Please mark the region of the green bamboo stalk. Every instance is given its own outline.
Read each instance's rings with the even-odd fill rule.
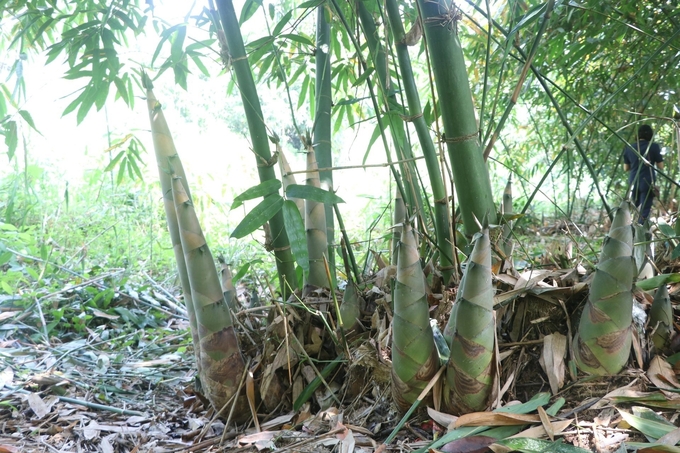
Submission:
[[[263,117],[259,99],[246,53],[238,22],[233,5],[232,0],[216,0],[217,7],[228,45],[233,68],[240,91],[251,138],[252,148],[256,155],[257,165],[260,183],[277,178],[273,167],[276,163],[276,159],[272,159],[269,147],[267,132]],[[269,221],[281,292],[285,301],[289,295],[290,291],[297,288],[297,282],[294,259],[290,247],[283,220],[283,215],[280,210]],[[281,196],[277,192],[270,195],[270,197]]]
[[[439,157],[423,114],[417,87],[415,81],[400,13],[396,0],[387,0],[385,4],[394,39],[402,81],[408,104],[409,116],[416,130],[428,171],[434,204],[434,214],[435,233],[440,254],[441,271],[444,283],[448,284],[454,271],[452,258],[454,253],[450,233],[449,203],[445,188],[439,163]]]
[[[488,171],[483,156],[465,62],[457,32],[458,10],[451,0],[417,0],[425,33],[439,99],[445,134],[443,140],[447,144],[458,202],[466,234],[471,235],[479,231],[478,220],[486,218],[491,225],[497,223],[496,214]]]
[[[305,226],[307,238],[307,246],[309,258],[309,271],[306,277],[304,286],[305,292],[314,287],[328,288],[330,287],[324,263],[324,257],[328,249],[325,206],[324,204],[310,199],[305,199]],[[319,172],[314,151],[311,144],[311,139],[307,136],[305,143],[307,150],[307,175],[306,184],[309,186],[319,188],[320,186]]]
[[[578,330],[573,342],[573,346],[576,362],[580,369],[588,373],[597,375],[616,374],[621,371],[628,359],[632,341],[632,319],[633,297],[632,293],[634,278],[637,274],[633,253],[633,228],[631,223],[630,204],[625,200],[616,210],[609,233],[604,242],[602,252],[591,283],[588,300],[582,313]]]
[[[495,324],[493,311],[494,291],[492,283],[491,258],[491,250],[488,230],[486,229],[475,236],[473,250],[468,260],[451,313],[443,334],[450,347],[450,357],[447,365],[446,380],[444,391],[444,406],[453,413],[459,414],[488,409],[493,391],[494,369]]]
[[[439,367],[439,361],[431,327],[425,287],[425,280],[421,265],[416,238],[409,223],[405,222],[399,247],[397,273],[394,289],[394,308],[392,350],[392,399],[400,410],[406,411],[419,396]]]
[[[212,254],[206,242],[192,203],[179,176],[173,176],[172,181],[172,191],[180,232],[180,236],[196,313],[197,328],[200,345],[200,358],[201,382],[205,395],[218,412],[227,404],[237,391],[245,366],[240,350],[229,309],[225,301]],[[236,416],[240,421],[250,416],[246,398],[243,394],[237,397],[237,407]]]
[[[330,25],[325,16],[330,13],[326,10],[326,6],[323,2],[317,9],[316,48],[315,56],[316,66],[315,100],[316,106],[313,127],[313,144],[318,166],[325,170],[319,171],[320,188],[333,192],[333,182],[332,163],[331,120],[332,104],[331,81],[330,40]],[[332,286],[336,287],[335,256],[335,225],[332,205],[328,204],[324,206],[327,244],[327,259],[331,274]]]
[[[360,21],[378,79],[381,97],[386,112],[392,113],[388,116],[390,124],[390,130],[397,155],[405,192],[403,199],[409,212],[418,212],[425,216],[423,197],[423,193],[417,178],[417,169],[413,160],[413,153],[409,142],[407,138],[404,121],[396,118],[404,114],[402,107],[398,109],[399,104],[387,68],[387,55],[381,43],[377,28],[372,15],[368,10],[362,0],[356,0],[355,3]]]
[[[654,348],[657,353],[665,353],[670,349],[671,335],[674,331],[673,320],[673,311],[667,287],[664,283],[656,291],[649,314],[648,328]]]
[[[200,374],[200,346],[194,304],[192,298],[192,293],[180,237],[180,232],[172,194],[171,172],[185,179],[185,173],[179,157],[160,103],[156,98],[152,90],[153,86],[151,79],[144,73],[142,79],[143,85],[147,92],[147,104],[154,148],[157,162],[167,224],[170,236],[185,304],[189,321],[197,367]],[[191,199],[190,192],[187,188],[187,196]]]

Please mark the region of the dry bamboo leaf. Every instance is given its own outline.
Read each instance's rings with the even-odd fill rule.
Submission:
[[[567,340],[565,336],[559,333],[555,333],[544,337],[544,345],[542,355],[540,359],[540,363],[548,378],[553,395],[557,394],[564,384],[566,369],[564,360],[566,356],[567,348]]]
[[[489,445],[493,444],[496,440],[495,438],[484,436],[471,436],[467,437],[464,437],[445,444],[439,451],[450,453],[485,453],[490,452]]]
[[[506,426],[521,425],[535,423],[539,423],[540,419],[538,415],[520,414],[489,412],[474,412],[460,416],[455,425],[456,428],[467,426]]]
[[[429,407],[427,409],[428,415],[431,419],[442,426],[447,427],[453,427],[458,419],[458,417],[456,416],[441,412]]]
[[[542,425],[546,433],[551,441],[554,441],[554,434],[549,416],[543,408],[539,406],[538,409],[538,414]]]
[[[651,361],[647,372],[647,376],[653,384],[654,383],[660,390],[675,390],[680,388],[680,385],[670,364],[663,358],[657,355]],[[664,392],[668,396],[678,398],[680,395],[669,392]]]
[[[252,371],[248,370],[246,377],[246,394],[248,402],[251,412],[257,433],[261,431],[257,414],[255,395],[254,377]]]
[[[544,428],[544,426],[535,426],[509,437],[544,439],[548,437],[548,434]],[[574,419],[569,419],[567,420],[563,420],[552,422],[550,423],[552,431],[555,435],[559,435],[571,425]]]
[[[56,399],[51,401],[51,404],[43,400],[39,395],[34,393],[30,393],[27,398],[30,407],[33,411],[35,415],[39,419],[41,419],[47,415],[51,410],[52,405],[56,402]]]
[[[658,439],[658,443],[669,446],[675,446],[680,440],[680,428],[678,428],[664,435]]]

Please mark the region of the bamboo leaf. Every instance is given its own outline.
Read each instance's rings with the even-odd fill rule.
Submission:
[[[304,36],[296,34],[281,34],[280,36],[282,37],[301,44],[313,47],[314,43],[308,38]]]
[[[309,256],[307,246],[305,226],[301,215],[296,203],[290,200],[286,200],[283,205],[283,213],[284,223],[289,240],[291,248],[297,264],[301,267],[306,275],[309,271]]]
[[[539,439],[521,438],[511,438],[497,441],[496,444],[502,445],[511,449],[511,451],[516,451],[524,453],[541,453],[545,452],[558,453],[588,453],[589,451],[560,441],[562,440],[553,442]]]
[[[281,188],[281,182],[277,178],[272,180],[269,180],[252,187],[235,197],[234,201],[231,207],[232,210],[242,205],[244,201],[267,196],[276,192]]]
[[[644,291],[648,291],[657,288],[662,285],[667,284],[680,282],[680,273],[673,273],[669,274],[661,274],[656,276],[636,283],[637,288]]]
[[[19,110],[18,112],[26,122],[31,128],[37,131],[37,129],[33,120],[32,117],[28,111],[24,110]]]
[[[246,0],[246,1],[242,9],[241,14],[239,20],[239,25],[244,23],[253,16],[262,3],[261,0]]]
[[[510,35],[513,35],[519,30],[535,20],[541,16],[544,12],[547,4],[543,3],[534,7],[523,16],[514,28],[510,31]]]
[[[8,156],[11,161],[16,151],[18,144],[18,138],[16,121],[7,121],[4,126],[5,143],[8,148]]]
[[[286,196],[289,198],[297,198],[310,200],[326,204],[344,203],[344,200],[333,193],[326,190],[310,186],[293,184],[287,187],[286,192]]]
[[[262,226],[281,210],[284,199],[279,195],[278,194],[267,197],[252,210],[245,217],[239,224],[232,233],[230,237],[239,239],[251,233]]]
[[[650,438],[654,439],[658,439],[662,437],[677,428],[669,422],[664,423],[656,420],[652,420],[623,411],[619,410],[619,412],[624,420],[631,426]]]
[[[314,392],[322,383],[322,381],[318,375],[303,391],[295,401],[294,404],[294,411],[298,411],[303,404],[310,399]],[[321,372],[321,376],[325,379],[329,376],[334,369],[343,361],[343,356],[339,356],[334,360],[327,364]]]
[[[277,36],[282,30],[286,25],[291,18],[292,16],[293,11],[291,10],[290,9],[276,25],[273,30],[272,33],[273,36]]]

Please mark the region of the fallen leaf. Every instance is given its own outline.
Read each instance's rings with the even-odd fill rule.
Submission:
[[[521,425],[535,423],[540,423],[539,415],[519,414],[492,412],[475,412],[460,416],[456,422],[455,428],[467,426],[504,426]]]
[[[30,393],[27,398],[30,407],[33,411],[35,415],[38,419],[41,419],[47,415],[50,411],[51,407],[46,404],[39,395],[34,393]]]
[[[676,429],[664,435],[658,439],[658,443],[669,446],[673,446],[677,445],[680,440],[680,428],[676,428]]]
[[[551,423],[550,419],[544,408],[539,406],[538,410],[538,414],[542,425],[550,440],[554,442],[554,437],[555,433],[553,432]]]
[[[457,421],[458,417],[453,415],[447,414],[436,410],[430,407],[427,408],[428,415],[431,419],[440,425],[448,428],[454,426],[455,422]]]
[[[464,437],[445,444],[440,450],[441,452],[454,453],[483,453],[490,452],[489,445],[493,444],[496,440],[495,438],[484,436],[470,436],[468,437]]]
[[[651,382],[661,390],[676,390],[680,387],[680,383],[675,376],[673,369],[669,363],[664,359],[657,355],[651,360],[647,373],[647,375]],[[670,398],[680,398],[680,396],[674,393],[668,392],[663,393]]]
[[[567,337],[559,333],[555,333],[544,337],[544,342],[542,354],[539,361],[548,378],[552,393],[557,394],[564,384],[566,369],[565,360],[567,349]]]
[[[543,426],[534,426],[523,431],[517,434],[509,437],[518,438],[527,438],[544,439],[548,437],[547,433]],[[573,423],[573,419],[569,419],[567,420],[563,420],[551,422],[551,428],[554,435],[559,435],[567,428]]]

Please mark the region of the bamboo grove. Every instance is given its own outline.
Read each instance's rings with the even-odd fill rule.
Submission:
[[[520,6],[518,2],[494,15],[489,5],[469,4],[465,11],[449,0],[419,0],[415,2],[312,0],[278,14],[273,6],[267,14],[277,21],[264,37],[245,43],[241,26],[264,6],[253,0],[246,0],[239,17],[231,0],[216,0],[200,19],[217,43],[221,63],[240,95],[259,181],[233,202],[258,201],[231,234],[237,240],[263,228],[267,247],[276,262],[280,303],[305,303],[306,298],[326,293],[329,302],[317,312],[337,355],[315,378],[316,385],[330,387],[326,379],[334,366],[352,361],[347,340],[360,329],[365,283],[343,223],[341,195],[335,193],[333,135],[343,122],[374,124],[369,146],[380,144],[394,184],[390,257],[394,270],[390,296],[392,399],[402,412],[426,400],[457,414],[485,410],[496,402],[500,369],[498,347],[494,273],[513,265],[513,223],[529,212],[545,181],[563,171],[566,205],[562,211],[567,218],[600,207],[612,219],[573,338],[574,362],[582,372],[598,375],[618,374],[629,362],[634,326],[632,316],[635,281],[644,272],[646,252],[635,247],[648,242],[649,231],[636,225],[635,214],[615,177],[601,178],[611,168],[604,151],[631,141],[614,123],[635,123],[652,104],[668,119],[671,76],[650,78],[650,67],[662,67],[666,76],[677,70],[680,27],[678,18],[661,5],[658,12],[669,17],[662,36],[644,43],[645,55],[616,71],[618,76],[599,79],[598,104],[586,108],[581,93],[564,89],[585,82],[570,70],[585,60],[582,73],[599,77],[607,54],[614,53],[603,41],[638,42],[630,28],[604,27],[602,34],[588,40],[578,32],[591,17],[556,1]],[[190,188],[149,74],[140,75],[146,98],[166,217],[190,324],[197,369],[204,391],[214,408],[230,419],[243,420],[249,416],[258,397],[243,391],[242,384],[252,370],[240,347],[234,320],[193,205]],[[84,25],[48,48],[50,60],[80,42],[86,52],[82,63],[71,62],[70,77],[84,77],[88,70],[93,79],[68,109],[82,119],[90,107],[103,105],[97,96],[106,80],[129,105],[134,97],[120,66],[109,57],[104,75],[95,72],[101,62],[88,60],[113,49],[114,38],[100,31],[84,38]],[[280,135],[266,124],[256,81],[264,80],[300,97],[289,102],[308,106],[310,129],[294,128],[308,158],[304,183],[297,184],[283,151]],[[667,352],[673,327],[669,296],[663,280],[658,280],[647,331],[657,353]],[[197,62],[196,47],[184,46],[181,28],[167,29],[164,37],[174,52],[159,73],[171,68],[179,84],[186,84],[187,60]],[[522,144],[524,170],[510,149],[518,134],[503,134],[518,123],[514,111],[521,97],[529,99],[521,114],[535,123],[537,112],[551,120]],[[430,293],[449,293],[455,287],[455,298],[442,326],[444,342],[438,342],[438,327],[431,323]],[[514,213],[512,183],[497,194],[490,167],[515,176],[524,204]],[[314,39],[294,33],[294,22],[314,14]],[[634,113],[611,107],[618,99],[634,91],[640,102]],[[37,37],[53,23],[20,21],[25,37]],[[604,6],[604,14],[637,21],[633,6],[617,10]],[[303,355],[297,336],[286,333],[285,354]],[[663,177],[666,193],[675,189],[674,168]],[[440,392],[425,392],[441,370]],[[545,169],[538,185],[530,181],[536,168]],[[572,33],[571,47],[558,40],[560,33]],[[584,184],[590,184],[593,196],[579,197]],[[343,295],[338,299],[339,280],[347,281]],[[551,58],[561,62],[558,68],[545,67]],[[12,124],[6,123],[3,135],[11,138]],[[139,16],[127,26],[144,27]],[[661,127],[678,127],[673,120]],[[260,389],[277,387],[270,381]]]

